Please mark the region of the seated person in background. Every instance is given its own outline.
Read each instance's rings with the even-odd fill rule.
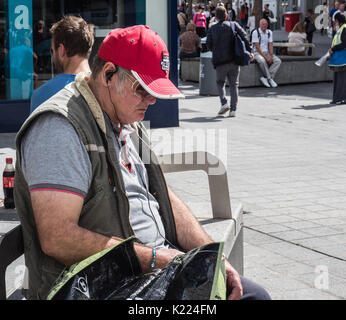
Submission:
[[[266,87],[271,87],[275,88],[277,85],[274,78],[281,65],[281,61],[278,57],[273,54],[273,35],[272,31],[268,29],[268,21],[263,17],[260,21],[260,28],[256,29],[252,32],[252,41],[254,48],[255,55],[255,59],[259,66],[263,75],[260,79],[261,83]]]
[[[181,58],[186,58],[199,57],[200,53],[200,39],[198,35],[196,33],[196,26],[192,23],[188,23],[186,28],[186,32],[183,33],[180,38],[180,52],[179,56],[181,60]]]
[[[179,57],[180,59],[189,58],[199,57],[200,55],[200,39],[196,32],[196,26],[192,23],[188,23],[186,29],[186,31],[180,36],[179,41],[180,50]],[[181,75],[182,70],[182,66],[180,62],[179,73],[179,78],[182,79]]]
[[[296,43],[300,44],[307,43],[307,35],[305,31],[305,27],[303,23],[299,22],[294,26],[293,30],[289,33],[288,38],[288,42],[291,43]],[[298,46],[300,47],[288,47],[287,52],[288,50],[288,55],[299,56],[304,56],[306,53],[306,47],[302,46]]]

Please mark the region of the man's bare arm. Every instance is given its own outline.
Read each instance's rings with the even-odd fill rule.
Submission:
[[[269,42],[268,45],[269,52],[270,56],[273,56],[274,49],[273,44],[273,42]]]
[[[212,243],[213,241],[210,237],[205,231],[200,224],[189,208],[176,196],[170,188],[168,188],[169,195],[174,215],[178,242],[183,249],[187,251],[205,244]]]
[[[266,56],[261,49],[260,46],[259,42],[255,42],[254,44],[257,52],[258,53],[265,58],[266,58]]]
[[[77,195],[56,191],[37,191],[31,193],[31,197],[33,210],[41,247],[44,253],[52,257],[64,265],[69,266],[86,258],[102,250],[117,244],[124,239],[116,237],[108,237],[83,228],[78,225],[79,217],[82,209],[83,199]],[[149,271],[152,258],[152,248],[136,243],[134,247],[144,273]],[[156,268],[162,268],[176,255],[180,253],[176,250],[159,250],[156,261]]]

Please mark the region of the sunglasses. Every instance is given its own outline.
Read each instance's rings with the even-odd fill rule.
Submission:
[[[141,99],[146,99],[155,98],[151,94],[146,91],[134,77],[127,73],[125,73],[125,74],[127,78],[131,83],[132,84],[132,88],[131,89],[133,94],[137,97]]]

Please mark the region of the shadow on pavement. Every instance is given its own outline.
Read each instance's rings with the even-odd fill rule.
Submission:
[[[333,82],[329,81],[327,82],[319,82],[296,84],[287,84],[279,85],[278,88],[254,87],[239,87],[239,96],[247,98],[264,98],[287,97],[291,99],[296,99],[300,97],[315,98],[332,100]],[[199,84],[191,82],[186,82],[182,83],[180,81],[179,86],[180,90],[185,94],[185,99],[199,99],[204,97],[209,98],[209,96],[202,96],[197,93]],[[229,93],[229,87],[226,88],[227,96]],[[185,85],[189,83],[189,86]]]
[[[206,122],[219,122],[226,118],[222,116],[218,116],[216,117],[199,117],[187,119],[180,119],[180,122],[195,122],[199,123]]]
[[[205,98],[203,97],[208,98],[212,96],[208,96],[194,95],[185,95],[185,100],[198,99]]]
[[[291,108],[293,109],[302,110],[300,109],[307,110],[313,110],[329,108],[335,107],[338,105],[332,104],[319,104],[317,105],[313,105],[305,106],[303,105],[299,107]]]
[[[309,97],[322,99],[326,99],[330,100],[332,97],[332,88],[333,82],[317,82],[318,83],[291,84],[287,84],[281,85],[277,88],[254,87],[244,88],[240,88],[240,96],[247,97],[262,97],[275,98],[276,96],[280,97],[284,97],[286,96],[290,98],[305,97]]]

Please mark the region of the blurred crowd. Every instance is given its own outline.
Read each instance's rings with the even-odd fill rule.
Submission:
[[[244,28],[248,28],[248,25],[250,16],[254,16],[254,14],[251,14],[251,9],[246,1],[240,8],[233,8],[232,3],[228,1],[225,5],[222,1],[208,1],[208,4],[200,3],[195,4],[192,9],[192,13],[191,22],[188,18],[187,5],[184,0],[179,7],[178,5],[178,33],[181,34],[186,31],[186,27],[189,22],[194,23],[196,27],[196,31],[199,37],[202,38],[206,36],[206,32],[212,25],[216,23],[215,12],[217,6],[224,6],[227,12],[227,21],[237,21]]]

